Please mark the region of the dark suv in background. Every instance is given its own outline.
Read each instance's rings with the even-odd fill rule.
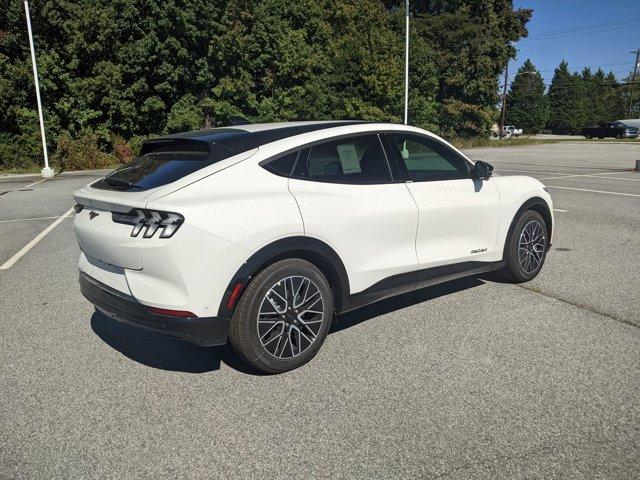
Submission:
[[[583,128],[582,133],[588,140],[595,137],[602,139],[608,137],[621,139],[622,138],[637,138],[639,133],[638,128],[629,126],[619,121],[602,123],[597,126],[587,127]]]

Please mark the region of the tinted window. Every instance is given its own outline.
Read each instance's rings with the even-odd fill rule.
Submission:
[[[280,175],[286,176],[290,176],[294,167],[299,151],[295,151],[288,154],[275,159],[271,160],[267,163],[263,165],[266,169]]]
[[[297,164],[295,177],[326,182],[363,184],[372,183],[384,183],[391,180],[387,160],[379,139],[377,135],[364,135],[366,136],[350,137],[313,146],[303,151]]]
[[[391,144],[399,158],[405,166],[410,179],[416,181],[468,178],[468,168],[465,160],[456,152],[445,145],[431,139],[415,135],[397,134],[391,134]]]
[[[214,163],[209,154],[201,152],[163,152],[161,153],[151,153],[144,155],[117,169],[106,177],[91,185],[95,188],[110,190],[137,191],[150,189],[171,183],[185,176]]]

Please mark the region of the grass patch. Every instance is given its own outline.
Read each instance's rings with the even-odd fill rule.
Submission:
[[[546,144],[550,144],[572,140],[575,141],[575,139],[538,139],[527,137],[521,137],[517,138],[505,138],[501,139],[477,138],[464,139],[460,138],[448,140],[451,144],[460,149],[483,148],[495,148]]]
[[[25,174],[40,174],[42,167],[38,167],[34,166],[35,167],[22,168],[18,168],[0,169],[0,176],[8,176],[12,175]]]

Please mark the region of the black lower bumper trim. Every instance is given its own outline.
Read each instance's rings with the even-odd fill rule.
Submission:
[[[160,334],[178,338],[203,346],[223,345],[227,342],[229,319],[214,317],[205,317],[183,318],[156,314],[151,312],[132,297],[110,287],[81,272],[79,278],[81,292],[98,310],[113,319]]]

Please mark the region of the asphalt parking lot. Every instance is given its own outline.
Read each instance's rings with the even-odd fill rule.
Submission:
[[[244,367],[227,347],[203,348],[139,331],[97,314],[78,292],[76,264],[79,253],[68,212],[73,203],[71,193],[97,176],[91,173],[63,175],[51,181],[20,180],[0,181],[0,282],[2,286],[0,342],[0,478],[421,478],[636,479],[640,471],[640,175],[630,170],[640,155],[640,143],[565,142],[556,144],[468,151],[471,158],[491,161],[498,174],[526,174],[540,179],[549,187],[555,202],[556,227],[553,246],[541,275],[528,285],[511,285],[488,278],[468,278],[385,301],[342,316],[315,360],[300,369],[279,376],[260,376]],[[55,222],[59,223],[26,252],[25,247]]]

